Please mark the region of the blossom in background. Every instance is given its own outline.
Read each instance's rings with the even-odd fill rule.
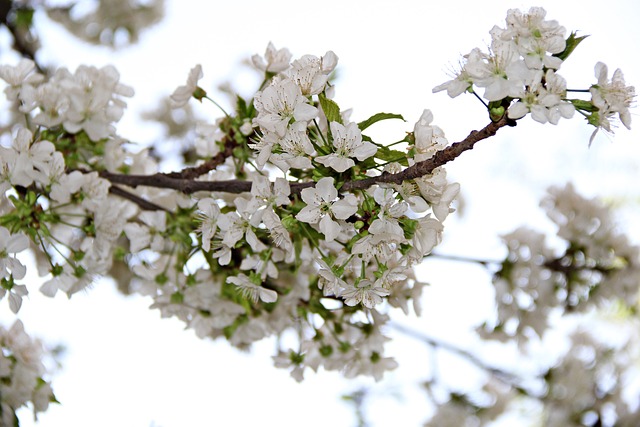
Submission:
[[[0,65],[0,79],[4,80],[9,85],[3,90],[8,100],[13,101],[17,99],[23,87],[40,83],[44,78],[43,76],[37,73],[32,73],[35,69],[35,64],[33,60],[23,58],[16,66],[4,65]]]
[[[50,383],[43,378],[47,375],[47,370],[43,362],[44,350],[42,343],[33,339],[25,332],[23,323],[17,319],[9,329],[0,327],[0,376],[2,380],[0,384],[0,404],[2,408],[0,418],[0,424],[4,426],[11,426],[16,425],[15,411],[28,405],[33,409],[34,418],[39,413],[47,410],[49,403],[55,401],[55,398]]]
[[[22,303],[22,298],[28,294],[26,285],[16,284],[13,280],[19,280],[24,278],[26,274],[26,268],[15,256],[15,254],[23,251],[29,247],[29,241],[28,237],[22,234],[12,234],[4,227],[0,226],[0,285],[0,300],[8,293],[9,295],[9,306],[13,313],[18,313]]]
[[[356,158],[361,162],[377,153],[377,147],[373,144],[367,141],[363,141],[361,132],[356,123],[350,122],[345,126],[337,122],[331,122],[330,125],[331,134],[333,138],[332,146],[333,152],[327,155],[317,157],[315,160],[327,167],[330,167],[338,172],[343,172],[355,165],[352,157]]]
[[[124,227],[124,232],[130,242],[130,252],[138,252],[147,247],[155,251],[161,251],[164,247],[165,242],[162,234],[166,229],[166,213],[163,211],[143,211],[137,216],[141,223],[133,222],[128,222]]]
[[[200,122],[198,122],[195,129],[197,137],[196,136],[195,145],[196,153],[200,156],[206,158],[215,156],[221,151],[217,143],[218,140],[222,139],[223,134],[218,126]]]
[[[199,89],[198,82],[203,76],[202,68],[200,64],[198,64],[190,70],[186,85],[178,86],[170,97],[172,108],[179,108],[185,106],[191,98],[195,94],[197,89]],[[202,96],[204,96],[203,92]]]
[[[344,220],[355,214],[358,208],[356,197],[352,194],[348,194],[343,198],[338,200],[338,194],[337,190],[334,186],[334,179],[330,177],[326,177],[319,180],[314,188],[306,188],[301,191],[301,198],[307,205],[295,216],[299,220],[311,224],[319,224],[320,231],[324,234],[327,241],[330,242],[336,239],[340,232],[341,227],[334,219]]]
[[[23,251],[29,247],[29,241],[28,237],[22,234],[11,234],[7,228],[0,226],[0,279],[4,279],[12,275],[14,279],[20,280],[26,276],[26,268],[15,256],[15,254]],[[10,255],[14,253],[14,257]]]
[[[271,41],[270,43],[269,41],[263,58],[257,54],[253,55],[251,58],[253,65],[260,70],[272,73],[278,73],[284,71],[289,68],[290,64],[289,63],[292,55],[287,48],[277,50]]]

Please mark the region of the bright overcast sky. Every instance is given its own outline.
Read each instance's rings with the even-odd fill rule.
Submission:
[[[395,141],[411,129],[425,107],[430,109],[452,143],[488,122],[481,105],[469,95],[450,100],[444,93],[432,94],[431,89],[447,79],[462,53],[488,45],[491,26],[503,26],[507,8],[541,5],[568,30],[591,35],[560,70],[575,90],[594,83],[593,66],[598,60],[609,64],[610,73],[621,67],[629,84],[640,85],[640,69],[638,59],[640,3],[636,1],[542,1],[532,4],[515,1],[349,1],[326,0],[321,2],[248,0],[220,2],[167,0],[166,20],[144,33],[138,45],[115,52],[105,48],[85,47],[55,25],[42,28],[42,60],[72,69],[82,63],[99,66],[112,63],[121,71],[121,80],[137,90],[119,133],[133,140],[149,141],[158,136],[138,124],[138,114],[183,84],[191,67],[202,63],[205,77],[200,84],[215,98],[217,85],[227,81],[249,96],[255,80],[249,70],[238,63],[256,53],[262,54],[268,42],[290,49],[295,57],[333,50],[339,57],[336,100],[342,108],[353,108],[352,120],[358,121],[380,111],[404,114],[407,124],[396,123],[388,133],[378,129],[381,140]],[[19,312],[27,331],[51,344],[62,343],[68,346],[61,373],[53,379],[54,390],[60,402],[43,415],[38,426],[118,426],[159,427],[253,425],[299,426],[355,426],[353,412],[338,397],[372,381],[344,381],[335,373],[308,374],[304,383],[298,385],[286,372],[271,367],[272,341],[257,346],[255,355],[243,354],[222,342],[201,341],[177,321],[160,320],[158,312],[148,310],[149,299],[118,296],[110,283],[100,282],[90,291],[67,300],[60,294],[53,301],[37,295],[37,284]],[[465,206],[462,219],[448,218],[442,251],[484,258],[501,256],[496,235],[533,220],[535,228],[549,228],[536,204],[547,186],[575,179],[578,189],[591,196],[602,195],[621,199],[639,196],[640,121],[634,112],[632,132],[621,127],[613,139],[601,134],[590,149],[586,148],[592,130],[577,117],[556,127],[540,125],[527,118],[514,129],[502,129],[498,137],[485,141],[447,168],[451,177],[461,183]],[[492,307],[487,275],[476,267],[433,262],[420,270],[420,278],[434,284],[425,294],[425,317],[406,324],[464,347],[469,347],[469,324],[480,321]],[[402,365],[377,388],[376,394],[389,393],[383,404],[370,407],[369,418],[373,426],[418,425],[428,417],[427,400],[416,386],[430,374],[429,350],[415,340],[400,338],[389,349]],[[0,316],[6,325],[14,319],[5,301],[0,302]],[[219,113],[208,104],[198,111],[216,117]],[[27,427],[31,420],[26,412],[21,419]]]

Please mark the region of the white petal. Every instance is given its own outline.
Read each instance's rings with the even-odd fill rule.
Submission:
[[[338,223],[332,220],[329,215],[326,215],[321,219],[319,227],[321,232],[325,235],[327,242],[331,242],[335,240],[335,238],[339,235],[341,228]]]

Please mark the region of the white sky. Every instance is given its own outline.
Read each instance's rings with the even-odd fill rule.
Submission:
[[[444,94],[431,94],[432,87],[448,79],[447,70],[456,65],[460,55],[489,43],[489,31],[494,24],[502,26],[509,7],[528,9],[531,4],[517,1],[336,1],[268,1],[218,2],[169,0],[165,20],[142,36],[140,44],[117,52],[105,48],[85,47],[54,25],[42,28],[43,60],[73,69],[82,63],[100,66],[111,62],[121,71],[121,80],[137,90],[119,133],[133,140],[148,141],[158,136],[138,124],[137,112],[150,107],[184,81],[191,66],[202,63],[205,76],[200,85],[212,89],[227,80],[249,95],[253,80],[250,73],[237,63],[255,53],[263,54],[267,41],[290,49],[295,57],[333,50],[340,57],[335,99],[342,108],[355,108],[351,119],[358,121],[380,111],[404,114],[407,123],[376,124],[378,142],[399,140],[427,107],[453,143],[488,122],[480,104],[469,95],[451,100]],[[54,390],[62,405],[55,405],[40,418],[39,426],[179,426],[256,425],[300,426],[355,425],[352,411],[338,397],[372,381],[346,381],[334,373],[311,374],[299,385],[286,372],[271,367],[272,342],[260,343],[253,356],[238,352],[222,342],[201,341],[174,320],[160,320],[157,312],[148,310],[149,301],[140,297],[121,297],[109,283],[99,283],[91,291],[68,300],[60,296],[52,300],[40,296],[35,285],[19,314],[28,332],[51,344],[64,343],[68,348],[61,373],[54,378]],[[537,205],[546,186],[573,180],[584,194],[634,200],[636,214],[639,194],[640,125],[634,113],[635,130],[620,129],[612,140],[601,134],[590,149],[586,148],[592,129],[577,117],[556,127],[542,126],[526,118],[514,129],[502,129],[497,137],[481,143],[447,168],[451,177],[461,183],[466,207],[461,218],[451,217],[445,225],[445,241],[439,251],[490,259],[502,255],[496,235],[528,222],[541,229],[550,229]],[[627,82],[640,83],[638,60],[640,2],[632,1],[537,1],[567,29],[590,35],[561,70],[572,88],[587,88],[593,81],[593,65],[599,60],[624,71]],[[492,307],[488,275],[475,266],[429,262],[420,271],[421,278],[434,284],[425,293],[423,318],[406,321],[407,325],[467,348],[473,344],[468,325],[481,321]],[[392,392],[401,398],[385,397],[369,407],[371,426],[418,425],[428,417],[427,399],[416,385],[427,378],[432,366],[429,350],[418,342],[400,336],[388,349],[402,366],[375,388],[376,396]],[[626,211],[627,225],[638,242],[640,229],[631,209]],[[1,301],[0,316],[6,325],[13,321],[6,302]],[[206,105],[200,112],[217,117],[218,111]],[[25,426],[31,425],[28,412],[20,417]],[[464,366],[448,364],[464,374]]]

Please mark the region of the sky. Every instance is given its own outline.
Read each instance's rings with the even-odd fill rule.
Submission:
[[[335,99],[342,108],[353,108],[352,119],[358,121],[380,111],[404,114],[407,122],[372,127],[374,140],[393,142],[410,130],[424,109],[429,107],[451,143],[488,123],[483,107],[469,95],[450,100],[445,93],[433,94],[431,89],[449,78],[461,55],[488,44],[492,25],[503,25],[507,9],[540,6],[569,30],[591,35],[560,70],[574,88],[586,88],[594,81],[593,67],[597,60],[624,71],[627,82],[640,82],[638,55],[629,50],[640,42],[640,3],[633,1],[500,1],[419,2],[415,1],[269,1],[217,2],[168,0],[165,20],[143,33],[139,44],[119,50],[87,46],[41,16],[42,62],[73,68],[80,64],[117,66],[122,81],[137,90],[118,132],[134,141],[149,142],[161,136],[156,129],[140,125],[139,113],[158,103],[184,81],[193,65],[202,64],[205,75],[199,84],[224,105],[226,98],[214,88],[226,81],[246,96],[255,91],[256,77],[242,62],[255,53],[263,53],[268,42],[290,49],[295,57],[333,50],[339,57]],[[367,407],[371,426],[391,426],[401,417],[404,426],[420,425],[430,414],[426,395],[418,389],[437,361],[445,380],[462,387],[459,379],[476,375],[465,364],[441,352],[435,354],[418,341],[396,334],[387,351],[399,360],[401,367],[377,384],[365,379],[347,381],[334,373],[309,374],[301,385],[271,365],[272,341],[261,342],[250,355],[231,348],[223,341],[200,340],[177,321],[161,319],[145,297],[123,297],[105,280],[85,294],[48,299],[38,294],[36,284],[19,313],[28,332],[50,344],[62,343],[68,348],[52,385],[62,405],[55,405],[41,417],[38,426],[152,426],[157,427],[246,425],[311,426],[355,426],[353,410],[338,397],[364,386],[373,386],[372,404]],[[442,253],[497,259],[504,254],[496,236],[524,224],[552,231],[537,203],[547,187],[572,180],[586,196],[600,196],[624,205],[619,218],[631,236],[640,236],[636,214],[640,191],[634,184],[640,176],[640,125],[630,131],[621,127],[613,138],[602,134],[587,148],[592,128],[576,117],[557,126],[542,126],[528,119],[484,142],[446,167],[451,179],[462,183],[461,212],[445,222],[445,240],[438,250]],[[420,319],[396,317],[403,324],[467,349],[478,345],[469,329],[492,313],[490,275],[478,266],[429,260],[419,270],[420,278],[431,283],[423,298],[424,314]],[[14,319],[5,301],[0,301],[0,318],[6,325]],[[198,111],[213,120],[219,113],[206,105]],[[24,426],[32,425],[28,412],[20,416]]]

